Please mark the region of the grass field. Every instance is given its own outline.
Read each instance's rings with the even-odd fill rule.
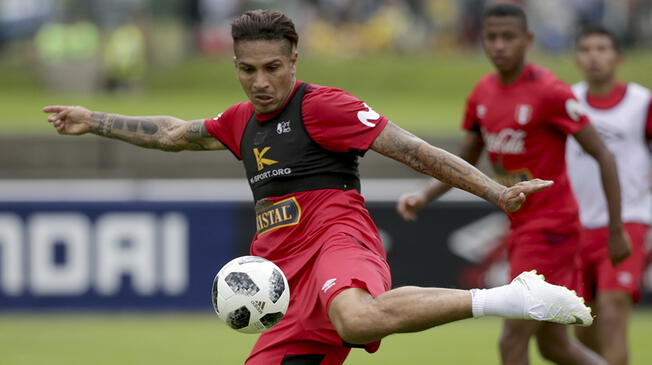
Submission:
[[[421,135],[451,134],[457,132],[465,99],[479,77],[492,69],[480,52],[465,54],[449,54],[371,57],[360,59],[322,59],[306,57],[299,62],[298,77],[305,81],[342,88],[358,96],[400,125]],[[76,95],[54,93],[46,89],[35,72],[19,62],[0,62],[0,110],[4,111],[0,119],[0,134],[54,134],[40,110],[43,105],[52,104],[84,105],[92,109],[134,115],[172,115],[187,119],[210,117],[222,111],[228,106],[245,98],[235,77],[232,61],[227,58],[208,59],[194,58],[174,66],[152,68],[147,77],[144,89],[141,93],[112,95],[106,94]],[[638,52],[629,56],[621,71],[622,79],[635,81],[652,88],[652,73],[648,72],[652,59],[652,52]],[[569,54],[555,55],[532,54],[531,59],[549,68],[567,82],[577,82],[580,77]]]
[[[0,363],[4,365],[117,365],[155,364],[160,365],[195,364],[213,364],[220,365],[241,364],[255,341],[256,336],[239,334],[225,327],[214,315],[196,314],[160,314],[144,315],[126,314],[104,315],[48,315],[2,314],[0,318]],[[362,350],[354,349],[346,364],[360,365],[431,364],[498,364],[496,341],[500,328],[500,321],[495,317],[454,323],[420,333],[396,335],[386,338],[378,353],[369,356]],[[638,310],[632,318],[630,335],[631,347],[631,365],[644,365],[652,363],[652,348],[649,343],[652,332],[652,311]],[[535,348],[531,342],[532,365],[547,363],[538,356]]]
[[[71,365],[82,364],[107,365],[154,364],[158,365],[187,364],[241,364],[256,337],[236,333],[222,325],[212,314],[168,314],[62,315],[1,313],[0,318],[0,365]],[[479,76],[492,69],[479,53],[449,55],[326,60],[310,58],[301,61],[298,71],[299,78],[310,82],[340,87],[358,96],[400,125],[421,135],[454,134],[458,127],[465,98]],[[131,95],[64,95],[46,91],[36,74],[20,64],[0,64],[0,134],[54,134],[39,109],[47,104],[76,104],[99,110],[135,115],[167,114],[189,119],[208,117],[220,112],[231,104],[244,99],[229,59],[191,59],[178,66],[157,68],[149,73],[144,92]],[[501,325],[497,318],[465,321],[430,330],[424,333],[390,336],[376,355],[370,355],[355,349],[346,364],[498,364],[496,341]],[[635,312],[631,329],[632,365],[652,364],[652,310]],[[631,54],[622,71],[622,77],[652,88],[652,53]],[[531,59],[550,68],[569,83],[580,79],[569,55],[550,56],[535,55]],[[533,364],[545,363],[538,356],[532,356]]]

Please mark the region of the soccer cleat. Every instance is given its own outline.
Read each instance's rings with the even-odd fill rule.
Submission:
[[[578,297],[575,292],[570,290],[565,287],[551,284],[544,281],[543,275],[537,275],[535,271],[520,273],[510,284],[510,286],[518,286],[524,295],[523,308],[523,318],[572,325],[590,326],[594,320],[591,314],[591,309],[583,304],[584,302],[583,298]]]

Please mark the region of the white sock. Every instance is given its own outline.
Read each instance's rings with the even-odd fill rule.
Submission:
[[[474,317],[491,316],[498,316],[506,318],[524,318],[524,294],[522,290],[512,285],[504,285],[499,287],[488,289],[471,289],[472,299],[472,312]]]

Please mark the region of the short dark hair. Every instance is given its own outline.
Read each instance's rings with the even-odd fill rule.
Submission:
[[[528,23],[526,15],[522,7],[518,5],[511,3],[496,3],[498,4],[491,5],[486,8],[483,13],[482,19],[485,20],[490,17],[513,17],[518,18],[521,22],[525,30],[528,30]]]
[[[621,53],[622,51],[621,45],[618,39],[614,33],[607,28],[602,25],[598,24],[592,24],[584,27],[579,32],[576,37],[575,42],[576,47],[580,45],[578,44],[585,38],[592,35],[597,35],[604,36],[610,39],[611,42],[614,49],[617,53]]]
[[[258,9],[245,12],[231,23],[231,32],[234,45],[241,41],[268,40],[286,40],[290,43],[291,51],[295,49],[298,43],[298,35],[296,32],[294,24],[291,19],[281,12],[272,10],[262,10]]]

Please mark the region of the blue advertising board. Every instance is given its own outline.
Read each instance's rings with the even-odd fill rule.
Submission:
[[[235,203],[125,202],[12,202],[2,204],[0,210],[0,309],[74,308],[97,309],[144,308],[177,309],[210,308],[210,290],[213,277],[220,267],[236,255],[236,233],[239,229]]]
[[[211,310],[210,291],[214,274],[230,259],[247,254],[255,228],[253,203],[244,201],[208,201],[204,202],[123,200],[119,201],[24,201],[0,202],[0,310],[82,309],[87,310]],[[372,201],[367,204],[371,214],[380,230],[392,270],[393,286],[414,285],[464,288],[500,285],[507,280],[506,251],[504,241],[507,225],[506,216],[484,202],[440,202],[428,206],[421,214],[418,223],[403,222],[396,213],[393,202]],[[643,304],[652,303],[652,283],[648,278],[643,285]],[[647,266],[645,277],[652,277],[652,267]]]

